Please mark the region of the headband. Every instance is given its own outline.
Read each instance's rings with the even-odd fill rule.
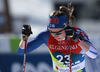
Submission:
[[[49,16],[49,19],[48,28],[64,28],[67,21],[67,25],[68,23],[66,16],[66,15],[62,16]]]

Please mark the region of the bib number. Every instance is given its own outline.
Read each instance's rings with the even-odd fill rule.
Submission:
[[[58,62],[63,63],[61,64],[69,65],[70,61],[69,63],[69,55],[61,56],[63,55],[58,55],[55,57],[59,58]]]

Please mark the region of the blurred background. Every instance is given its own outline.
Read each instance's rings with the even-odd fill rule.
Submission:
[[[49,15],[54,9],[58,9],[60,5],[62,5],[66,6],[68,4],[66,3],[72,2],[73,5],[75,9],[73,13],[73,14],[76,18],[75,23],[74,21],[74,26],[78,27],[85,31],[89,37],[90,40],[96,48],[98,53],[98,57],[97,58],[92,60],[88,57],[86,55],[86,68],[87,72],[100,72],[100,60],[99,62],[100,56],[100,18],[100,0],[0,0],[0,72],[22,72],[23,60],[23,56],[18,55],[17,50],[18,52],[18,46],[21,39],[21,31],[23,24],[27,24],[31,25],[33,33],[28,40],[28,41],[32,39],[39,33],[42,31],[46,30],[48,22]],[[50,55],[48,50],[45,44],[44,44],[39,47],[39,48],[27,55],[26,66],[26,72],[53,72],[52,68],[52,64]]]

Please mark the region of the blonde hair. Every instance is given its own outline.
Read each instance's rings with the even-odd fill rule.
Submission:
[[[69,25],[72,26],[73,24],[73,18],[75,21],[75,17],[72,15],[74,10],[74,7],[70,6],[72,5],[72,3],[68,3],[66,8],[66,6],[61,6],[60,5],[59,10],[55,10],[49,15],[52,16],[61,16],[66,15]]]

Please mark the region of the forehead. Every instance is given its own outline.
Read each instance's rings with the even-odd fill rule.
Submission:
[[[62,28],[50,28],[48,29],[52,32],[58,32],[64,29]]]

